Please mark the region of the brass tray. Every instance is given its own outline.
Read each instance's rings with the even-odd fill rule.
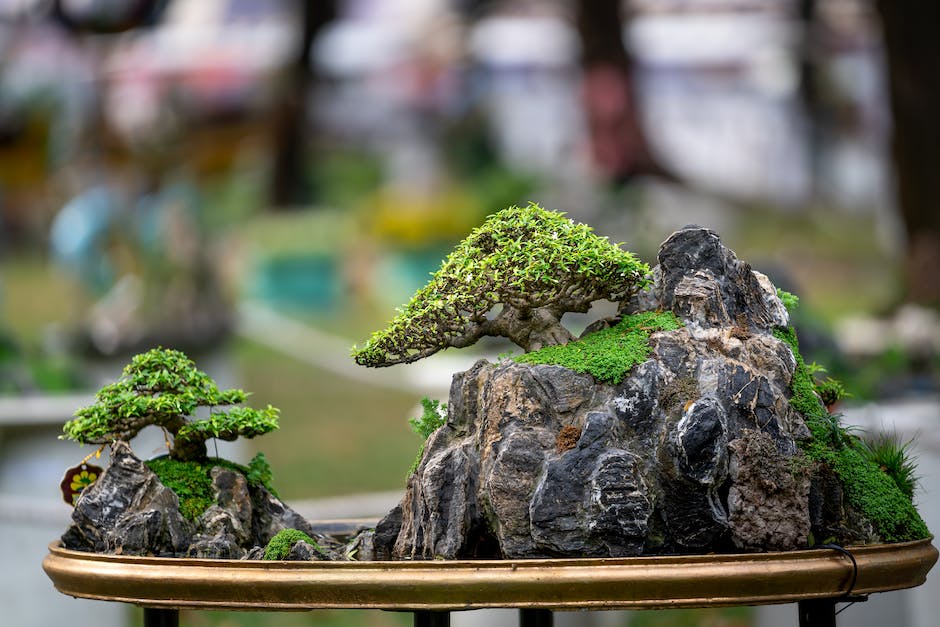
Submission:
[[[156,608],[291,610],[334,608],[362,608],[412,610],[454,610],[493,607],[571,609],[659,608],[773,604],[844,595],[852,585],[853,595],[909,588],[922,584],[939,555],[929,539],[907,543],[850,547],[858,569],[845,554],[829,549],[769,553],[591,559],[538,559],[528,560],[357,562],[280,562],[137,557],[69,551],[53,542],[42,566],[60,592],[76,597],[125,602]]]

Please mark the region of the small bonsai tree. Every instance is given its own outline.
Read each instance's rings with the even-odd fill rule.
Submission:
[[[211,438],[231,441],[241,437],[249,438],[278,429],[278,410],[270,406],[262,410],[239,406],[248,395],[240,389],[220,390],[211,378],[196,368],[194,363],[180,351],[158,348],[134,357],[119,380],[100,389],[94,404],[77,410],[74,419],[65,424],[63,437],[80,443],[105,444],[119,440],[129,441],[148,425],[159,426],[167,432],[170,457],[180,461],[200,461],[207,457],[206,441]],[[195,417],[198,408],[210,408],[207,417]]]
[[[620,301],[648,284],[649,267],[627,251],[594,234],[591,228],[531,202],[526,208],[514,206],[494,214],[457,246],[424,288],[420,289],[384,330],[374,333],[363,348],[352,351],[357,364],[376,367],[412,362],[449,347],[468,347],[484,336],[505,336],[528,352],[547,346],[564,344],[574,338],[560,321],[565,312],[586,312],[596,299]]]

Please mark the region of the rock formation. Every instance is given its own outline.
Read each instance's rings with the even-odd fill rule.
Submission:
[[[431,436],[400,506],[380,523],[373,538],[377,558],[410,559],[477,557],[527,558],[569,556],[610,556],[752,550],[787,550],[805,547],[813,524],[823,525],[819,497],[811,509],[811,476],[798,442],[811,436],[803,417],[789,403],[796,360],[789,346],[772,332],[788,325],[788,314],[769,279],[735,257],[711,230],[691,226],[674,233],[661,247],[652,285],[621,306],[621,315],[654,310],[672,310],[684,325],[677,330],[651,333],[651,355],[616,386],[560,366],[481,361],[452,380],[447,423]],[[829,522],[847,517],[842,504],[829,501]]]
[[[191,557],[233,559],[245,558],[251,551],[255,556],[277,532],[287,528],[300,530],[315,538],[328,551],[339,548],[336,541],[316,533],[308,521],[261,486],[249,483],[243,474],[218,465],[211,472],[215,501],[196,520],[189,520],[181,514],[179,496],[162,484],[155,473],[133,453],[126,441],[112,444],[110,465],[99,480],[84,490],[73,511],[72,524],[62,537],[63,546],[70,549],[131,555],[151,555],[165,557]]]

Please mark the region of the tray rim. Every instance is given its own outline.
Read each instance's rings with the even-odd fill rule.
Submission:
[[[608,558],[566,558],[556,559],[304,562],[127,556],[66,550],[58,541],[51,543],[42,566],[58,591],[74,597],[136,604],[145,607],[188,609],[278,610],[342,609],[455,610],[493,607],[563,609],[650,609],[774,604],[819,598],[837,598],[849,592],[854,570],[851,559],[838,551],[824,548],[779,552]],[[847,547],[857,562],[857,577],[852,593],[861,595],[920,586],[939,557],[931,538],[911,542]]]

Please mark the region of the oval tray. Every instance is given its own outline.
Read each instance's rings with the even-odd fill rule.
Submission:
[[[857,564],[857,574],[850,558],[832,549],[769,553],[590,559],[557,559],[458,561],[332,562],[280,562],[137,557],[77,552],[52,544],[42,566],[60,592],[76,597],[132,603],[147,607],[219,609],[295,610],[333,608],[364,608],[410,610],[451,610],[497,607],[561,609],[589,609],[694,607],[771,604],[845,595],[856,573],[853,595],[908,588],[922,584],[939,555],[929,539],[915,542],[849,548]]]

